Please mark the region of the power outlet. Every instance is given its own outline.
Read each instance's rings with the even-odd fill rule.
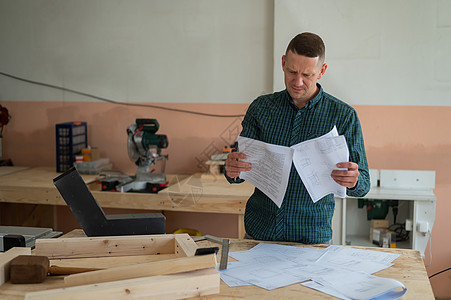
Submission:
[[[427,233],[428,231],[428,222],[424,221],[421,221],[417,223],[417,231],[421,233]]]

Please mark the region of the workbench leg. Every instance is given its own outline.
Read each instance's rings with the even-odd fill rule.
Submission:
[[[239,215],[238,216],[238,237],[239,239],[243,239],[245,234],[244,220],[244,216],[245,215],[241,214]]]

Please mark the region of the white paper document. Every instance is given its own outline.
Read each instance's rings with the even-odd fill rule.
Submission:
[[[230,252],[228,255],[241,262],[250,263],[256,262],[254,260],[263,257],[273,257],[273,259],[282,259],[297,263],[298,264],[306,264],[315,263],[326,251],[326,249],[313,248],[301,247],[296,247],[277,244],[267,243],[261,243],[248,250],[244,251]],[[263,260],[263,262],[267,262],[267,260]]]
[[[254,185],[264,193],[280,208],[282,203],[288,182],[288,179],[292,161],[293,150],[287,147],[265,143],[260,141],[239,136],[238,137],[239,151],[246,154],[247,158],[244,161],[252,163],[252,170],[245,172],[241,172],[240,177]]]
[[[396,280],[388,278],[384,278],[368,274],[364,272],[356,272],[340,271],[325,275],[320,278],[314,280],[314,281],[339,293],[348,298],[355,299],[373,299],[377,298],[386,299],[397,299],[403,296],[407,290],[405,286],[400,282]]]
[[[334,268],[340,270],[354,271],[359,272],[361,271],[370,274],[375,273],[390,267],[395,259],[400,256],[399,254],[387,253],[383,252],[343,247],[332,245],[325,249],[328,250],[316,261],[316,265]]]
[[[303,283],[302,284],[302,285],[330,295],[335,297],[338,298],[346,300],[351,300],[351,299],[347,297],[333,289],[322,285],[314,281],[308,281]]]
[[[331,174],[332,170],[336,169],[336,164],[340,162],[345,162],[349,161],[349,151],[344,136],[339,136],[335,126],[330,132],[320,137],[313,139],[288,147],[265,143],[260,141],[239,136],[238,139],[238,147],[240,152],[244,153],[247,157],[244,161],[252,163],[252,170],[240,173],[240,178],[248,181],[259,189],[264,193],[280,208],[285,194],[292,163],[293,162],[299,175],[305,186],[312,200],[316,202],[328,194],[333,193],[340,197],[346,197],[346,187],[339,185],[332,179]]]
[[[400,254],[389,253],[385,252],[378,251],[374,251],[362,249],[358,249],[350,247],[344,247],[332,245],[325,249],[327,250],[316,262],[326,261],[330,258],[346,256],[357,258],[364,261],[369,261],[373,262],[387,265],[391,265],[394,260],[400,256]]]
[[[291,147],[294,149],[293,161],[294,165],[313,201],[316,202],[328,194],[332,193],[342,198],[346,197],[346,187],[342,186],[335,182],[331,176],[332,170],[337,169],[336,164],[340,162],[349,162],[349,152],[346,141],[345,136],[338,136],[328,137],[322,136],[322,137],[300,143]]]
[[[250,283],[265,289],[270,290],[305,281],[310,278],[290,273],[290,270],[294,269],[298,266],[291,262],[283,260],[278,261],[256,263],[244,263],[233,268],[219,271],[222,277],[224,275],[238,279],[243,282]]]
[[[370,275],[377,270],[390,267],[399,255],[376,251],[356,249],[348,247],[332,246],[325,249],[307,248],[264,243],[261,243],[249,250],[229,253],[229,256],[239,260],[238,262],[229,262],[227,270],[220,270],[221,279],[230,286],[236,286],[255,285],[270,290],[296,283],[301,283],[305,286],[342,299],[396,299],[402,297],[406,292],[405,286],[397,280]]]

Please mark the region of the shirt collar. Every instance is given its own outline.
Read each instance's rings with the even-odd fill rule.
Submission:
[[[314,107],[323,97],[323,90],[320,84],[318,83],[316,84],[319,89],[319,90],[316,96],[312,99],[307,102],[305,108],[310,109]]]
[[[323,90],[320,84],[318,83],[316,84],[319,89],[319,90],[316,96],[312,99],[308,101],[307,102],[304,108],[307,109],[312,109],[323,97]],[[299,110],[299,108],[298,108],[289,94],[287,90],[285,90],[286,95],[289,102],[293,109]]]

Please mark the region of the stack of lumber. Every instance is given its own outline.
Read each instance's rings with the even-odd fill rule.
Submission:
[[[64,287],[37,291],[33,291],[25,293],[25,299],[60,299],[64,298],[77,299],[103,299],[142,298],[161,297],[167,299],[180,299],[215,294],[219,293],[220,279],[219,274],[216,268],[217,260],[215,254],[197,256],[193,255],[198,247],[188,234],[167,234],[163,235],[100,237],[87,237],[48,239],[40,239],[36,241],[36,248],[33,255],[49,257],[50,263],[49,274],[64,276]],[[30,248],[14,248],[0,256],[2,283],[8,280],[8,264],[15,256],[30,253]]]

